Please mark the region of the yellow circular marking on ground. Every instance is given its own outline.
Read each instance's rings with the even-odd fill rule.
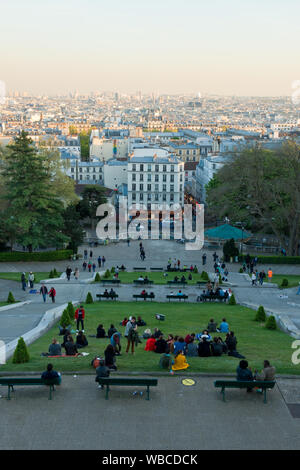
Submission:
[[[183,385],[187,386],[191,386],[195,385],[196,382],[192,379],[183,379],[182,382]]]

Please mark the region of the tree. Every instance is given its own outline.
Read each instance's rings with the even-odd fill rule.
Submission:
[[[267,329],[269,329],[273,330],[277,329],[277,326],[275,317],[272,315],[270,315],[267,320],[266,325],[265,325]]]
[[[264,150],[258,146],[247,149],[239,153],[234,154],[227,164],[220,170],[214,182],[207,186],[207,200],[209,212],[220,218],[229,217],[232,221],[240,220],[248,229],[270,231],[280,240],[282,246],[286,248],[289,255],[297,255],[300,231],[300,146],[290,141],[275,151]]]
[[[68,248],[73,250],[75,254],[77,251],[79,246],[83,243],[84,237],[84,231],[80,223],[80,214],[77,210],[75,205],[71,204],[64,210],[63,215],[64,222],[63,233],[70,238]]]
[[[228,304],[231,305],[236,305],[236,300],[234,294],[232,294],[229,299]]]
[[[260,306],[257,311],[255,318],[255,321],[261,322],[265,322],[266,318],[266,314],[263,306]]]
[[[234,239],[232,238],[224,243],[223,247],[223,251],[225,262],[228,262],[231,258],[235,259],[234,258],[239,255],[239,251],[237,247],[235,245]]]
[[[30,358],[28,350],[25,342],[23,338],[21,336],[18,341],[17,346],[14,352],[12,362],[15,363],[19,364],[20,363],[24,363],[29,362]]]
[[[52,246],[60,247],[69,239],[62,233],[63,221],[62,217],[63,203],[55,189],[53,170],[51,163],[45,161],[43,153],[36,150],[31,139],[22,131],[21,135],[15,139],[14,143],[8,146],[8,152],[5,156],[4,166],[1,177],[4,185],[4,194],[1,195],[7,204],[7,212],[10,216],[10,228],[14,227],[17,241],[31,251],[35,248]]]
[[[91,293],[89,291],[86,298],[86,302],[84,303],[89,304],[93,303],[93,298]]]
[[[85,187],[85,188],[82,194],[82,200],[77,204],[77,209],[82,219],[86,218],[90,218],[90,224],[93,230],[95,227],[95,222],[97,219],[96,213],[98,206],[107,202],[107,200],[104,194],[105,188],[99,186],[93,185],[89,185]]]
[[[80,140],[81,156],[81,160],[84,161],[90,161],[89,148],[90,135],[91,131],[87,132],[81,132],[80,135]]]
[[[66,307],[63,312],[60,319],[60,326],[65,327],[63,328],[67,327],[72,324],[72,319],[71,319],[68,311]]]
[[[10,303],[14,303],[16,302],[14,297],[11,291],[10,291],[8,295],[7,302]]]

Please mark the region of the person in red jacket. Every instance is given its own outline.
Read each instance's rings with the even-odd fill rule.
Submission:
[[[85,311],[83,307],[84,306],[80,306],[75,312],[75,318],[77,322],[77,333],[79,330],[79,323],[81,323],[81,329],[84,333],[84,323],[83,321],[85,317]]]
[[[49,297],[51,297],[52,301],[52,303],[56,303],[55,302],[56,291],[54,287],[52,287],[49,292]]]
[[[154,336],[153,334],[147,341],[144,349],[146,351],[155,351],[156,345],[155,346],[156,340]]]

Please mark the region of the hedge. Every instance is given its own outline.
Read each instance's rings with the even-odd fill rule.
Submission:
[[[73,250],[55,250],[57,251],[43,252],[4,252],[0,253],[0,262],[29,261],[44,261],[65,260],[69,259],[73,254]]]
[[[300,264],[300,256],[270,256],[265,255],[261,256],[253,255],[250,255],[252,260],[253,260],[255,256],[257,256],[258,259],[258,263],[269,265],[274,264]],[[239,262],[244,262],[247,255],[243,255],[239,257]]]

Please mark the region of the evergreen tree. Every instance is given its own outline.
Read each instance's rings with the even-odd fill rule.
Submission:
[[[68,302],[67,310],[69,315],[70,321],[71,319],[70,323],[72,323],[74,319],[75,315],[75,310],[74,306],[72,302]]]
[[[234,294],[232,294],[229,299],[228,304],[231,305],[236,305],[236,300]]]
[[[71,204],[65,209],[63,214],[64,224],[63,233],[70,238],[68,248],[73,250],[74,253],[77,253],[78,247],[83,243],[84,237],[84,231],[80,223],[81,218],[79,213],[76,208],[78,207],[74,204]]]
[[[260,306],[257,311],[255,318],[255,321],[261,322],[265,322],[266,318],[266,314],[263,306]]]
[[[17,346],[14,352],[12,362],[16,364],[29,362],[30,357],[29,354],[27,347],[23,338],[21,336],[18,341]]]
[[[93,303],[93,298],[91,293],[89,291],[86,298],[86,302],[84,303],[89,304]]]
[[[63,312],[60,319],[60,326],[65,327],[66,327],[72,324],[73,317],[71,321],[71,319],[68,311],[66,307]]]
[[[207,280],[208,282],[209,278],[208,273],[206,271],[202,271],[201,276],[201,277],[203,280]]]
[[[99,272],[97,272],[94,280],[96,282],[100,282],[101,280],[101,278]]]
[[[8,295],[7,302],[10,303],[14,303],[16,302],[13,295],[11,291],[10,291]]]
[[[273,330],[277,329],[277,326],[275,317],[272,315],[271,314],[268,318],[265,327],[266,325],[266,328]]]

